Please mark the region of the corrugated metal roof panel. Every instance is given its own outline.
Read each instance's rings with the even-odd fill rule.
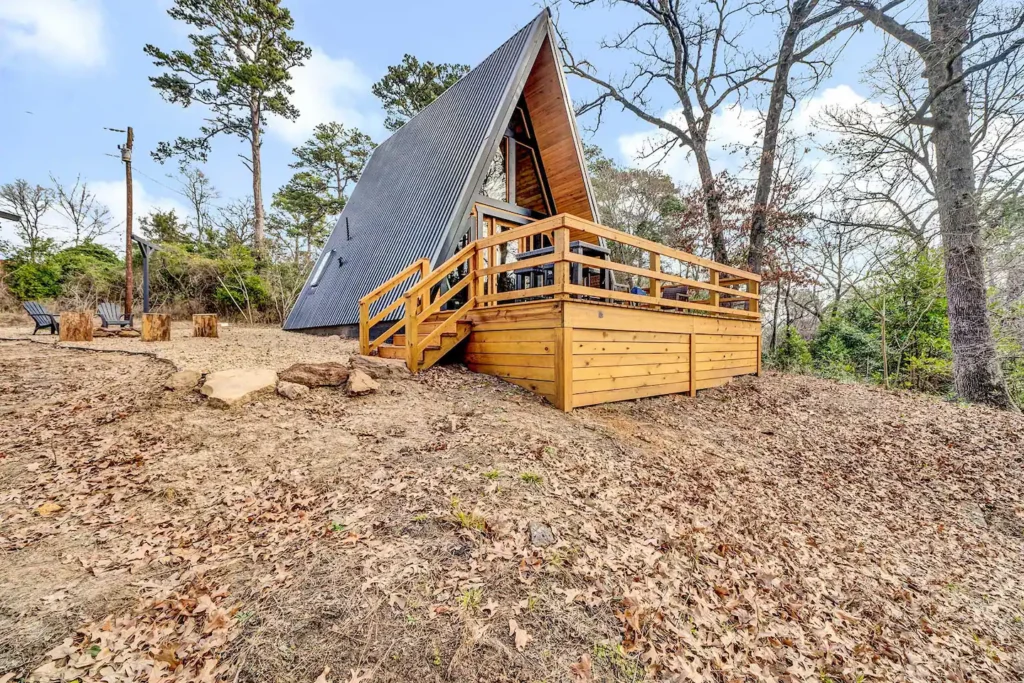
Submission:
[[[496,139],[497,116],[505,110],[511,111],[512,88],[538,30],[547,28],[547,9],[383,143],[376,148],[319,258],[332,260],[324,269],[318,283],[307,282],[283,328],[288,330],[356,324],[359,320],[358,299],[419,258],[435,259],[447,233],[463,219],[461,203],[467,196],[467,186],[481,160],[489,138]],[[371,315],[387,306],[403,292],[399,291],[380,301]],[[351,239],[345,235],[347,218]]]

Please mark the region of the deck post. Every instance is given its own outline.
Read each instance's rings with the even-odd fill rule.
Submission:
[[[690,337],[689,352],[689,394],[692,398],[697,396],[697,386],[696,371],[697,367],[696,350],[696,341],[697,335],[691,331]]]
[[[369,327],[369,303],[366,301],[360,301],[360,311],[359,334],[360,354],[365,356],[370,354]]]
[[[418,340],[418,320],[419,296],[410,291],[405,294],[406,301],[405,310],[406,360],[410,372],[415,373],[418,371],[418,356],[417,352]]]
[[[650,279],[650,295],[656,299],[660,299],[661,297],[662,281],[651,276]],[[649,252],[650,264],[650,270],[661,274],[660,253],[653,252],[653,251]]]
[[[747,288],[749,294],[759,294],[759,281],[749,280]],[[759,312],[759,299],[748,299],[749,305],[748,311],[755,313]]]
[[[713,290],[709,290],[709,304],[716,307],[720,306],[720,296],[719,292]],[[719,286],[719,271],[710,268],[709,273],[709,284],[715,286]]]
[[[554,264],[554,285],[558,287],[559,293],[555,295],[555,299],[565,300],[569,296],[565,293],[567,287],[570,283],[568,257],[570,252],[569,245],[569,228],[564,226],[554,229],[554,254],[557,259]]]

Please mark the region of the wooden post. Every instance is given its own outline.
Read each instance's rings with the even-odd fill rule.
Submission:
[[[716,307],[720,305],[720,293],[713,290],[709,290],[709,304]],[[715,286],[719,286],[719,272],[716,270],[709,270],[709,283]]]
[[[560,293],[554,295],[556,299],[566,299],[569,297],[565,293],[566,288],[570,283],[569,263],[567,260],[569,253],[569,227],[561,227],[554,230],[554,256],[557,259],[554,264],[554,284],[558,289]]]
[[[143,342],[162,341],[169,341],[171,336],[171,316],[167,314],[144,313],[142,317],[142,334],[141,338]]]
[[[697,396],[697,385],[696,372],[697,368],[696,347],[696,339],[697,335],[691,332],[689,339],[690,344],[689,353],[689,369],[690,381],[689,394],[692,398]]]
[[[214,314],[197,314],[192,316],[193,324],[193,337],[219,338],[218,317]]]
[[[748,292],[754,294],[759,294],[760,289],[759,286],[760,283],[756,281],[750,280],[748,283]],[[755,299],[749,299],[749,311],[754,312],[759,312],[759,300]]]
[[[656,279],[652,276],[651,278],[650,295],[656,299],[661,299],[662,280]],[[649,252],[650,260],[650,269],[660,274],[661,273],[660,254],[655,252]]]
[[[360,306],[359,338],[360,348],[360,354],[365,356],[370,354],[369,327],[369,303],[361,301]]]
[[[91,311],[63,311],[60,315],[60,323],[59,340],[71,342],[89,342],[93,341],[93,315]]]
[[[417,350],[418,342],[418,312],[419,297],[408,291],[405,296],[406,301],[405,306],[405,325],[406,347],[406,356],[407,366],[412,373],[417,372],[419,362]]]
[[[125,309],[124,316],[126,320],[132,320],[133,298],[133,254],[132,233],[133,199],[132,170],[131,165],[134,136],[132,127],[128,126],[127,131],[126,143],[121,149],[121,157],[125,164],[126,178],[126,271]]]

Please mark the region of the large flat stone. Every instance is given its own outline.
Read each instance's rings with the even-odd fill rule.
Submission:
[[[277,381],[277,374],[274,370],[266,368],[243,368],[215,372],[208,375],[200,393],[208,396],[210,406],[226,408],[246,402],[267,391],[271,391],[275,388]]]
[[[296,363],[280,373],[280,381],[297,384],[312,388],[328,386],[341,386],[349,379],[349,368],[339,363],[331,362],[324,363]]]
[[[360,370],[374,379],[380,379],[404,377],[408,377],[410,373],[405,361],[394,359],[386,359],[374,356],[353,355],[350,359],[350,367],[354,370]]]

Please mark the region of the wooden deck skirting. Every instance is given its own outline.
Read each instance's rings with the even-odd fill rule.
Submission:
[[[418,261],[361,300],[361,352],[386,351],[394,357],[404,357],[413,372],[426,368],[456,348],[471,370],[496,376],[539,394],[564,411],[595,404],[673,393],[696,395],[697,390],[724,384],[737,375],[760,374],[761,338],[759,276],[570,216],[563,214],[477,239],[431,273]],[[569,238],[585,232],[590,238],[621,243],[650,252],[649,269],[582,256],[569,251]],[[647,296],[589,287],[569,281],[573,263],[646,278],[650,284]],[[523,267],[553,264],[555,284],[524,290],[496,292],[497,276]],[[368,330],[398,307],[395,303],[370,315],[376,301],[416,274],[420,277],[404,294],[405,315],[383,335],[371,341]],[[554,248],[551,254],[511,263],[498,263],[499,249],[508,244],[524,245],[527,239],[540,233],[551,237]],[[660,298],[665,285],[682,285],[707,292],[705,299],[680,301]],[[668,258],[709,273],[707,282],[662,271]],[[443,293],[438,286],[458,272],[463,278]],[[459,294],[464,302],[453,311],[440,311]],[[404,349],[385,342],[400,339]]]

